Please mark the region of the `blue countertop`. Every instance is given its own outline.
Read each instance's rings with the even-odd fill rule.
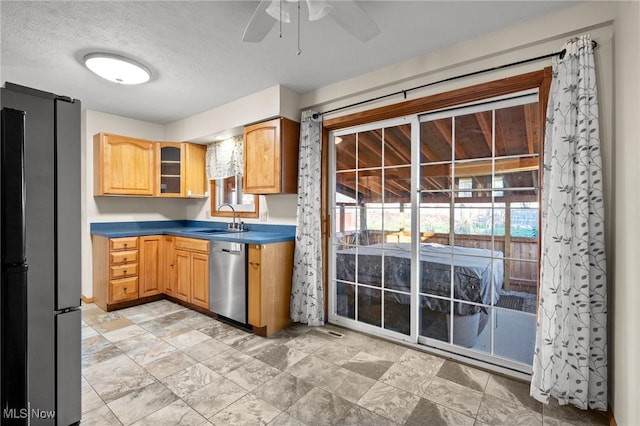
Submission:
[[[285,225],[246,224],[248,230],[243,232],[226,232],[227,222],[217,222],[181,220],[165,221],[123,222],[91,223],[91,235],[98,235],[111,238],[136,236],[157,235],[171,235],[210,240],[224,241],[251,244],[266,244],[295,240],[295,226]],[[221,231],[212,233],[200,232],[213,229],[217,229]]]

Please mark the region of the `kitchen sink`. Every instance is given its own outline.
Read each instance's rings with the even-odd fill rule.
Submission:
[[[207,234],[216,233],[228,233],[243,232],[242,230],[238,229],[221,228],[217,228],[215,229],[201,229],[197,230],[187,231],[185,232],[203,233]]]

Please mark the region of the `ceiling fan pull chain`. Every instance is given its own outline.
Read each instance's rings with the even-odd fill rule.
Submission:
[[[297,50],[296,55],[300,56],[302,52],[300,46],[300,1],[298,1],[297,4],[297,13],[298,17],[297,22]]]
[[[280,6],[279,11],[280,15],[279,24],[279,38],[282,38],[282,20],[283,22],[282,15],[282,4],[283,0],[280,0]]]

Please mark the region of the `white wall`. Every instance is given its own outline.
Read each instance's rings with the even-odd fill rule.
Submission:
[[[615,166],[614,215],[609,216],[615,222],[615,238],[613,268],[613,285],[609,294],[609,304],[613,319],[610,325],[610,358],[613,381],[611,400],[615,417],[618,425],[640,425],[640,369],[638,362],[640,355],[640,335],[638,328],[640,321],[640,310],[637,305],[640,300],[640,244],[640,227],[638,223],[640,207],[640,178],[638,172],[640,161],[640,139],[638,135],[638,121],[640,114],[640,2],[618,2],[615,26]]]
[[[169,124],[165,127],[166,140],[202,142],[212,142],[215,135],[224,135],[228,137],[241,134],[243,126],[276,117],[283,116],[299,122],[300,118],[298,112],[297,94],[289,89],[280,85],[277,85],[233,101],[221,106]]]

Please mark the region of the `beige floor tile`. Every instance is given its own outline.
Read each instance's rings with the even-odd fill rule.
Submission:
[[[341,397],[350,402],[355,403],[371,388],[376,381],[365,376],[343,368],[338,368],[322,381],[318,386]]]
[[[81,422],[82,426],[122,426],[122,424],[117,418],[107,405],[102,405],[102,406],[86,413],[83,413]]]
[[[168,405],[177,400],[177,396],[160,383],[156,382],[147,386],[135,390],[109,403],[108,406],[112,411],[124,425],[128,425]]]
[[[263,384],[253,391],[254,395],[281,410],[285,410],[309,392],[314,387],[310,383],[284,372]]]
[[[181,350],[183,350],[189,347],[202,342],[211,338],[203,333],[197,330],[191,330],[186,332],[163,338],[166,342],[172,345]]]
[[[170,390],[180,397],[183,397],[210,383],[216,378],[220,377],[217,373],[202,364],[195,364],[195,365],[188,367],[162,379],[161,382]]]
[[[198,362],[183,352],[177,350],[173,352],[144,365],[145,369],[156,378],[161,379],[182,370],[194,365]]]
[[[295,364],[287,368],[286,372],[293,375],[314,385],[317,385],[334,372],[338,367],[333,364],[318,358],[311,356],[307,356]]]
[[[399,423],[403,423],[409,418],[420,399],[419,397],[410,393],[386,384],[377,381],[358,401],[358,405],[377,414]]]
[[[483,393],[476,391],[472,389],[438,377],[435,377],[431,382],[426,391],[424,392],[423,397],[441,405],[459,412],[467,416],[475,418],[483,396]]]
[[[216,377],[212,382],[184,397],[183,400],[202,415],[208,419],[242,397],[247,394],[247,391],[231,381],[223,377]]]
[[[139,420],[132,425],[137,426],[202,426],[209,425],[209,422],[202,416],[181,400],[177,400],[161,409]]]
[[[248,394],[225,408],[209,419],[212,424],[220,426],[255,425],[260,425],[267,424],[279,415],[281,411],[253,395]]]
[[[332,425],[341,419],[351,408],[353,404],[329,392],[319,388],[314,388],[298,401],[286,410],[286,413],[307,425]]]
[[[237,384],[248,391],[252,391],[262,384],[272,379],[280,374],[280,370],[274,368],[259,360],[255,359],[250,362],[242,365],[226,374],[225,377]]]

